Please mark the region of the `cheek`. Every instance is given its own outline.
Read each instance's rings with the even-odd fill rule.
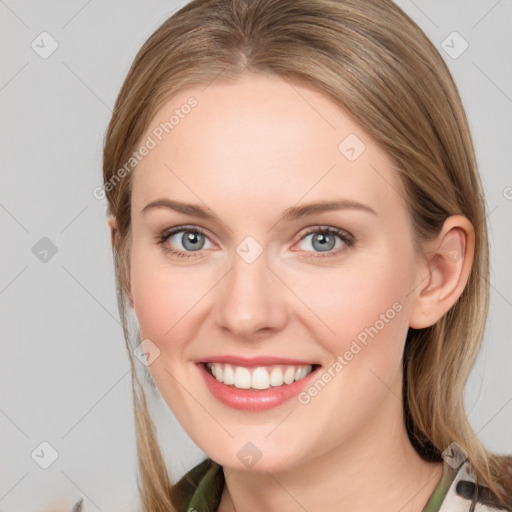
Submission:
[[[380,344],[400,344],[408,325],[407,318],[409,283],[412,275],[408,268],[409,263],[397,259],[389,251],[360,261],[357,265],[349,265],[338,268],[322,268],[306,277],[294,280],[294,292],[303,299],[312,315],[310,326],[317,334],[331,354],[339,355],[350,349],[353,341],[357,340],[362,347],[369,346],[371,340],[378,339]]]
[[[315,417],[323,417],[322,405],[331,402],[340,405],[337,411],[325,413],[324,421],[329,423],[329,415],[334,414],[338,420],[332,422],[339,427],[340,422],[350,431],[352,423],[364,422],[373,411],[378,410],[387,399],[401,396],[402,355],[408,327],[408,310],[411,297],[410,291],[413,278],[411,260],[407,254],[396,257],[391,247],[362,260],[358,263],[336,271],[332,269],[321,278],[302,285],[301,295],[308,298],[308,304],[321,320],[314,318],[316,338],[329,353],[331,359],[326,369],[328,382],[318,401],[315,397],[316,390],[311,390],[312,395],[304,397],[305,401],[311,398]],[[352,411],[353,419],[345,418],[347,410]],[[333,436],[338,435],[334,426]]]
[[[343,432],[348,432],[365,422],[390,399],[401,396],[401,375],[403,347],[408,328],[408,282],[413,279],[410,261],[395,259],[391,251],[383,251],[372,261],[366,258],[364,264],[350,266],[350,270],[332,269],[306,282],[302,281],[298,295],[308,299],[307,304],[316,315],[309,325],[309,330],[315,333],[317,342],[322,344],[329,354],[331,359],[320,378],[327,384],[314,383],[302,397],[309,415],[315,417],[319,424],[330,425],[332,440]],[[329,410],[325,407],[326,403],[337,404],[336,408]]]
[[[154,247],[146,248],[134,244],[132,251],[130,275],[131,288],[134,301],[134,308],[139,324],[142,338],[149,338],[159,346],[165,339],[176,338],[176,332],[183,328],[186,323],[186,313],[197,300],[201,292],[198,288],[200,282],[195,279],[192,283],[183,268],[176,267],[172,268],[158,252]],[[180,321],[182,317],[184,321]]]
[[[195,395],[194,386],[200,384],[190,380],[189,369],[186,365],[189,341],[194,338],[198,323],[197,313],[200,300],[208,290],[199,288],[207,285],[205,280],[191,279],[194,273],[178,266],[171,267],[162,256],[155,257],[156,250],[134,247],[132,253],[130,278],[135,310],[142,340],[148,339],[158,347],[159,353],[149,368],[155,383],[170,407],[186,426],[189,417],[182,412],[187,410],[187,396],[177,382],[192,381],[186,388]]]

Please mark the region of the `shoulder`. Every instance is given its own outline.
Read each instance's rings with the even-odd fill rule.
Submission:
[[[472,512],[495,512],[512,511],[512,508],[501,508],[487,486],[477,485],[475,473],[470,463],[466,462],[461,465],[456,474],[444,501],[442,511],[461,510],[468,510]]]
[[[219,504],[224,486],[224,474],[221,466],[207,456],[205,459],[191,469],[176,483],[172,487],[172,502],[178,511],[185,511],[191,508],[195,509],[199,512],[204,511],[216,510]]]
[[[197,512],[207,512],[214,511],[218,508],[224,487],[224,474],[221,466],[208,457],[191,469],[174,484],[171,486],[171,501],[178,512],[185,512],[194,508]],[[73,506],[69,512],[85,512],[84,500],[81,497]]]

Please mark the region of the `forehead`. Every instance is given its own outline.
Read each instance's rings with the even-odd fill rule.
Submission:
[[[230,203],[246,209],[252,200],[286,207],[303,199],[309,201],[342,197],[369,202],[377,209],[385,207],[388,201],[397,201],[400,186],[390,158],[351,117],[328,97],[310,87],[294,84],[279,77],[258,75],[248,75],[237,81],[215,81],[209,85],[192,86],[181,90],[163,105],[149,125],[142,142],[151,140],[151,148],[139,163],[134,173],[132,204],[140,210],[147,202],[166,195],[197,202],[198,197],[211,204],[224,204],[228,190]]]

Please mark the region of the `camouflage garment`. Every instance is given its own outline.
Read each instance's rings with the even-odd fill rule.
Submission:
[[[512,508],[499,508],[490,494],[487,487],[476,486],[474,473],[469,462],[464,463],[455,467],[444,461],[442,477],[430,497],[422,512],[486,512],[505,511],[512,512]],[[187,472],[174,486],[173,504],[179,512],[216,512],[220,503],[225,483],[222,467],[208,457]],[[73,507],[72,512],[86,512],[82,497]]]
[[[512,509],[497,508],[488,492],[486,487],[476,486],[474,473],[469,462],[464,463],[457,467],[453,467],[445,461],[443,465],[442,477],[430,497],[422,512],[490,512],[507,510],[512,512]],[[173,503],[179,512],[216,512],[220,503],[225,481],[222,467],[208,457],[183,476],[174,486],[175,497]]]

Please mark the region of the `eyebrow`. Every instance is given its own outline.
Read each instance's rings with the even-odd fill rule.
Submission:
[[[369,206],[353,200],[343,199],[337,199],[337,200],[314,202],[288,208],[282,213],[282,220],[289,221],[298,220],[314,214],[331,211],[350,209],[355,209],[377,215],[376,211]],[[163,208],[170,209],[177,212],[206,219],[214,219],[215,215],[211,214],[208,210],[199,205],[177,201],[165,198],[161,198],[149,203],[142,209],[141,214],[144,214],[150,210]]]

